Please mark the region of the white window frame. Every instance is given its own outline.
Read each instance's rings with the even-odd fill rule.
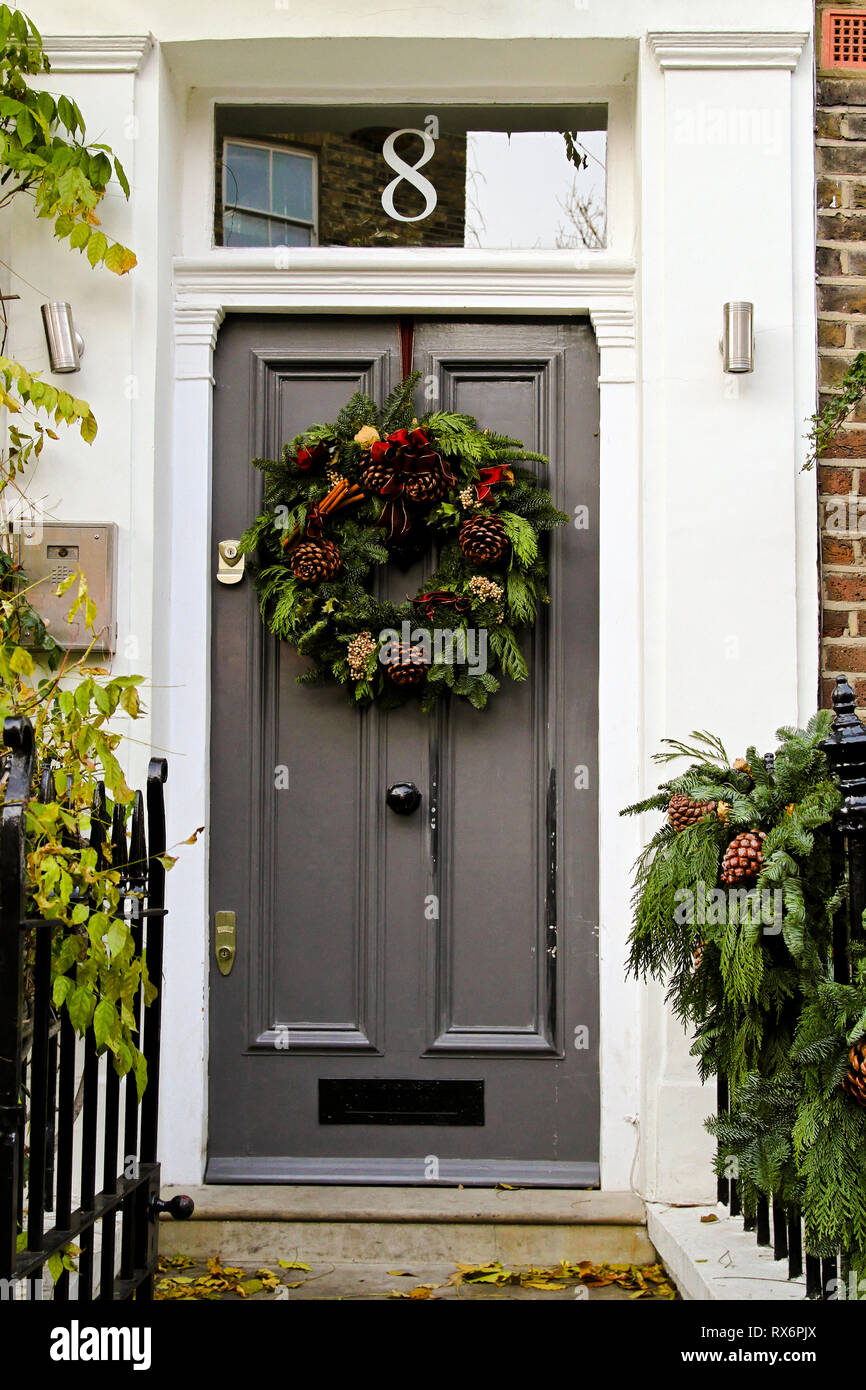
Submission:
[[[221,162],[221,188],[223,227],[223,242],[225,246],[225,221],[227,212],[235,212],[264,218],[287,225],[309,228],[311,236],[310,246],[319,245],[319,209],[318,186],[319,163],[317,153],[301,147],[272,141],[257,140],[225,134],[222,141]],[[228,201],[226,184],[228,171],[227,148],[228,144],[267,150],[271,153],[269,184],[272,194],[272,157],[274,152],[289,154],[310,160],[312,168],[312,221],[284,215],[271,210],[267,211]],[[278,248],[269,246],[272,251]]]

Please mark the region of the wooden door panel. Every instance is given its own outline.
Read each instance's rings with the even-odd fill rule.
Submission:
[[[597,873],[596,854],[597,530],[556,532],[550,551],[552,601],[526,643],[531,679],[503,689],[483,715],[456,701],[430,718],[413,705],[389,715],[351,711],[341,690],[297,686],[304,660],[263,632],[250,584],[213,592],[212,908],[238,911],[239,959],[230,977],[212,976],[210,1181],[423,1181],[425,1155],[437,1154],[443,1181],[592,1183],[598,1174]],[[237,534],[260,509],[261,479],[248,465],[251,454],[271,454],[314,419],[330,420],[359,386],[381,399],[399,375],[394,321],[228,318],[216,353],[214,539]],[[597,516],[597,353],[585,323],[428,321],[416,325],[415,362],[424,375],[425,400],[467,413],[551,455],[550,484],[564,511],[584,503]],[[417,816],[400,818],[385,809],[385,788],[402,779],[418,782],[424,800]],[[395,598],[414,593],[435,564],[433,553],[404,575],[394,568],[381,582]],[[453,1123],[440,1120],[465,1081],[481,1105]],[[590,1028],[591,1048],[579,1051],[570,1045],[577,1025]],[[572,791],[577,764],[588,767],[589,791]],[[288,772],[288,789],[274,785],[279,767]],[[399,1108],[419,1096],[414,1119]],[[366,1121],[368,1103],[382,1122]]]

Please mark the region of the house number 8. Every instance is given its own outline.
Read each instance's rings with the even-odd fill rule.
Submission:
[[[381,196],[382,205],[387,215],[393,219],[408,222],[422,220],[431,215],[437,204],[437,194],[432,182],[418,171],[431,160],[435,152],[435,141],[439,135],[438,119],[434,114],[426,117],[424,129],[405,128],[392,132],[384,141],[382,152],[386,164],[396,172],[396,176],[384,189]],[[405,180],[420,192],[425,200],[424,210],[414,216],[407,216],[397,211],[394,205],[394,194],[399,184]],[[423,144],[423,150],[414,165],[409,164],[396,151],[396,143],[402,136],[414,136],[420,138]]]

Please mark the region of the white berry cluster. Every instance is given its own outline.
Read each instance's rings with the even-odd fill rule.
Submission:
[[[345,481],[344,477],[340,474],[336,468],[329,468],[327,471],[327,476],[330,487],[334,488],[340,483]]]
[[[468,509],[479,505],[474,486],[470,485],[460,491],[459,496],[460,502],[464,509]]]
[[[368,658],[377,648],[377,644],[374,640],[369,630],[363,630],[351,639],[348,645],[347,659],[352,677],[356,682],[365,677]]]
[[[502,599],[504,591],[501,585],[484,576],[475,576],[469,580],[468,586],[474,597],[480,602],[498,602]]]

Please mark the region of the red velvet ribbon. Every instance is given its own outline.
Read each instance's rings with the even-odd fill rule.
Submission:
[[[413,604],[420,606],[429,620],[433,618],[436,606],[453,606],[457,612],[465,612],[471,607],[470,600],[449,590],[438,590],[419,595],[412,600]]]
[[[425,431],[419,428],[411,431],[404,429],[392,433],[386,440],[375,442],[371,448],[371,458],[391,471],[388,480],[380,489],[380,495],[387,499],[380,521],[387,531],[389,539],[398,539],[406,535],[412,527],[403,496],[406,481],[415,473],[438,470],[450,487],[455,486],[455,480],[449,464],[433,448]]]
[[[499,465],[479,470],[479,482],[476,487],[477,500],[482,501],[489,493],[492,485],[498,484],[504,477],[509,481],[513,481],[513,471],[506,465]]]
[[[309,504],[306,515],[304,530],[304,535],[308,538],[313,539],[317,539],[321,538],[323,527],[321,512],[317,503],[314,502]]]

